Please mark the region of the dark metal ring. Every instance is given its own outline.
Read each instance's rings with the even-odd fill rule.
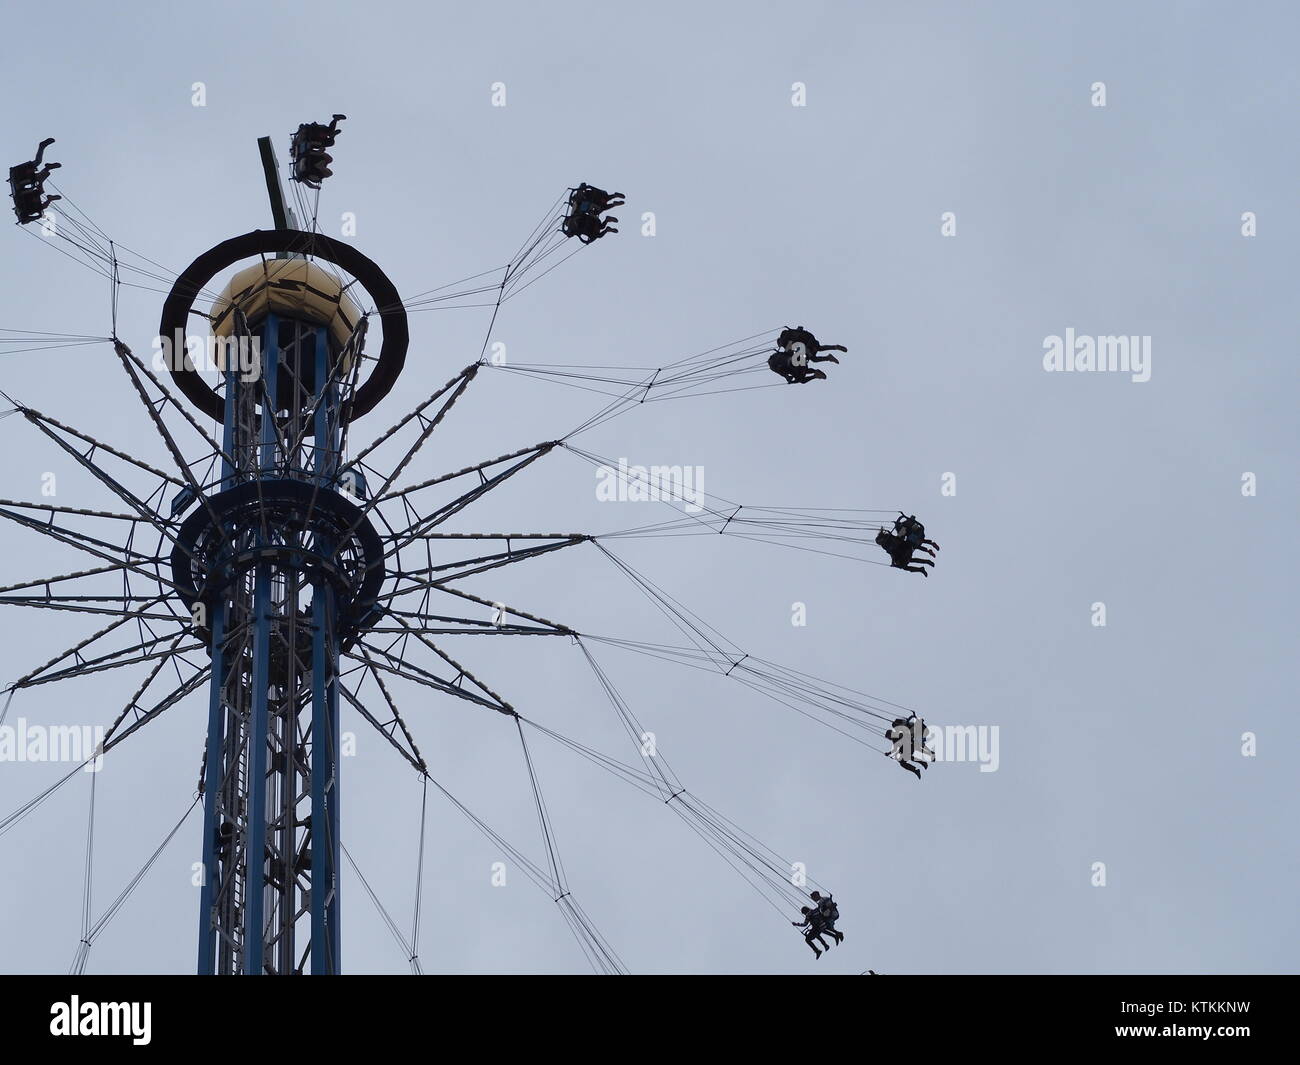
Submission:
[[[292,507],[315,510],[320,528],[350,530],[350,537],[360,550],[364,578],[359,587],[347,588],[339,584],[337,566],[320,572],[341,594],[338,629],[347,639],[372,624],[378,612],[377,600],[385,575],[383,542],[362,510],[340,494],[307,481],[270,479],[261,481],[249,481],[208,498],[219,525],[238,522],[242,516],[266,508]],[[223,574],[205,573],[201,585],[195,582],[194,553],[201,537],[215,527],[208,507],[200,507],[183,523],[177,534],[171,557],[173,587],[189,610],[197,601],[206,601],[223,581]],[[278,555],[292,551],[313,555],[302,547],[286,548],[278,547],[253,549],[250,556],[263,549]],[[248,563],[249,558],[237,559],[221,559],[225,578],[234,572],[228,568],[232,562]]]
[[[342,411],[344,421],[352,421],[371,411],[392,388],[403,367],[409,342],[408,318],[395,286],[375,263],[352,246],[323,235],[292,230],[256,230],[218,244],[194,260],[177,279],[163,306],[158,335],[167,339],[180,334],[184,353],[185,326],[197,296],[213,277],[236,262],[263,253],[291,252],[315,257],[337,265],[355,277],[374,302],[383,325],[383,340],[377,363]],[[206,382],[186,357],[172,360],[171,372],[178,387],[193,404],[219,422],[224,420],[224,401]]]

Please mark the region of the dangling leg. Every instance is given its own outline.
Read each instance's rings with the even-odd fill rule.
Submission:
[[[902,567],[908,572],[923,574],[921,575],[928,577],[928,570],[918,567],[908,565],[910,566]]]
[[[936,550],[940,549],[938,544],[932,540],[926,539],[921,542],[932,547]]]
[[[813,941],[814,936],[814,932],[810,929],[804,936],[806,942],[813,951],[818,959],[821,957],[822,952]]]
[[[934,551],[927,547],[922,545],[917,546],[915,550],[923,552],[934,558]]]
[[[918,780],[922,779],[920,770],[909,762],[904,760],[900,760],[899,763],[902,768],[916,776]]]

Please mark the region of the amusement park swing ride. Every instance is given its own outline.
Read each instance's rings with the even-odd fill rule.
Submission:
[[[89,758],[97,760],[179,703],[207,706],[198,796],[146,865],[98,919],[87,908],[73,969],[84,971],[93,942],[196,808],[203,822],[196,970],[202,974],[342,973],[340,882],[347,854],[340,838],[340,717],[345,710],[371,725],[428,789],[440,792],[554,900],[594,970],[618,973],[627,967],[569,889],[529,746],[530,738],[557,742],[666,806],[785,916],[805,912],[815,881],[686,788],[659,751],[643,754],[644,727],[596,655],[604,645],[715,672],[892,757],[919,778],[927,763],[924,724],[899,706],[745,653],[627,562],[610,545],[619,538],[706,532],[783,544],[810,541],[855,558],[879,544],[894,567],[925,573],[935,548],[916,518],[887,512],[751,507],[697,492],[688,501],[665,493],[673,518],[622,533],[457,531],[457,516],[550,453],[565,452],[599,467],[612,464],[579,444],[578,436],[641,404],[746,387],[773,371],[791,385],[826,377],[815,364],[839,361],[803,326],[761,334],[653,369],[495,363],[485,355],[501,306],[573,253],[614,232],[622,196],[582,183],[561,196],[498,276],[474,277],[405,300],[379,265],[352,245],[320,233],[308,194],[328,178],[341,115],[328,124],[304,123],[290,138],[295,212],[286,200],[269,138],[259,142],[275,227],[223,240],[175,274],[111,239],[64,194],[45,191],[57,163],[43,162],[52,138],[9,172],[15,215],[113,285],[113,329],[103,338],[5,330],[0,345],[11,352],[81,345],[110,347],[171,465],[161,468],[6,395],[8,409],[117,499],[114,511],[0,499],[0,518],[74,550],[85,567],[0,587],[0,605],[85,614],[99,628],[6,686],[0,726],[17,691],[111,670],[133,669],[142,679]],[[518,734],[546,848],[539,862],[509,843],[434,780],[393,694],[397,679],[499,715]],[[579,647],[635,748],[627,761],[597,751],[526,715],[448,648],[462,635],[567,638]],[[600,636],[464,590],[463,579],[577,546],[599,552],[683,634],[683,645],[646,644]],[[411,483],[411,462],[483,372],[500,370],[599,392],[604,405],[566,434]],[[373,441],[358,448],[359,423],[393,389],[404,366],[410,334],[408,310],[486,295],[495,301],[483,351]],[[127,278],[167,285],[152,355],[140,355],[117,331],[117,291]],[[0,821],[2,835],[76,775],[81,765]],[[388,923],[418,973],[418,922],[409,939]],[[636,489],[646,473],[622,467],[619,479]],[[194,318],[206,320],[211,336],[188,335]],[[397,439],[402,453],[382,460],[377,450]],[[59,200],[59,225],[46,225]]]

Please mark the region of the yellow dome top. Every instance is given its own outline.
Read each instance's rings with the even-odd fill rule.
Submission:
[[[331,336],[340,348],[345,345],[362,316],[358,307],[343,291],[339,281],[326,269],[304,258],[268,260],[248,267],[235,274],[212,305],[211,322],[214,335],[228,338],[234,331],[234,308],[239,307],[252,322],[270,311],[328,326]]]

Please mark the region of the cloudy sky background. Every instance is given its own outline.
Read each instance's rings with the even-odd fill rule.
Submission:
[[[909,509],[944,547],[932,578],[723,536],[625,542],[613,548],[749,652],[921,710],[931,723],[999,726],[1000,769],[939,765],[923,781],[731,681],[614,650],[597,654],[688,787],[836,891],[847,942],[816,965],[789,925],[666,810],[558,746],[532,743],[573,892],[634,972],[1291,972],[1297,970],[1295,712],[1296,349],[1294,319],[1297,14],[1286,4],[800,4],[523,5],[74,5],[50,35],[4,45],[0,142],[11,164],[53,134],[58,183],[110,236],[176,270],[221,239],[271,223],[254,142],[271,133],[282,161],[297,123],[347,113],[319,216],[327,234],[354,211],[357,244],[409,295],[504,263],[559,193],[582,180],[626,192],[622,232],[585,250],[505,306],[495,330],[511,361],[654,366],[761,331],[800,323],[851,349],[827,382],[646,405],[584,436],[585,448],[635,462],[703,465],[708,492],[751,505]],[[497,849],[442,800],[430,798],[420,959],[429,972],[586,972],[553,902],[521,876],[490,886]],[[0,970],[63,972],[78,941],[89,777],[76,779],[0,841]],[[196,695],[123,745],[98,778],[94,911],[114,898],[192,800],[203,740],[206,699]],[[518,847],[542,856],[516,731],[506,718],[400,683],[394,690],[436,778]],[[398,923],[410,926],[420,809],[417,777],[346,707],[361,750],[344,765],[344,841]],[[624,759],[628,743],[578,649],[564,640],[464,640],[447,648],[530,717]],[[170,460],[106,345],[4,357],[0,387],[17,399],[165,468]],[[599,396],[485,370],[407,474],[411,482],[562,434],[598,406]],[[465,587],[597,634],[681,642],[597,550],[581,547],[472,579]],[[88,972],[190,972],[194,964],[198,811],[92,950]],[[0,327],[95,335],[109,332],[108,284],[14,226],[0,227]],[[555,452],[460,520],[456,529],[606,531],[672,517],[661,504],[598,504],[590,466]],[[407,368],[395,390],[352,434],[366,443],[480,353],[487,310],[415,312]],[[55,472],[63,506],[113,503],[20,417],[0,421],[0,496],[39,500],[42,473]],[[17,693],[8,721],[107,724],[143,677],[126,670]],[[1152,380],[1043,372],[1043,338],[1065,332],[1151,336]],[[0,676],[11,681],[100,626],[92,618],[7,607]],[[344,966],[351,972],[405,972],[405,960],[350,872],[344,883]],[[0,529],[0,584],[95,563],[11,525]],[[118,333],[142,353],[156,332],[161,293],[123,289]],[[0,764],[0,816],[55,782],[66,766]],[[657,236],[638,234],[640,212],[656,213]],[[1257,213],[1258,237],[1241,236],[1242,212]],[[807,107],[791,107],[793,82],[807,83]],[[1242,733],[1258,735],[1258,756],[1241,756]],[[944,211],[956,212],[957,236],[939,235]],[[792,603],[807,604],[807,627],[790,625]],[[193,82],[206,83],[207,106],[190,106]],[[1092,603],[1106,603],[1107,627],[1090,624]],[[499,80],[509,106],[489,106]]]

